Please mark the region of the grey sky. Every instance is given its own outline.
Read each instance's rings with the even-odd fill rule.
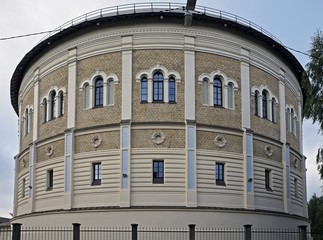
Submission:
[[[323,2],[316,0],[297,0],[289,1],[273,0],[269,1],[249,0],[197,0],[197,5],[210,7],[229,12],[245,18],[261,26],[283,42],[287,46],[303,51],[308,50],[311,36],[319,28],[323,29]],[[7,217],[12,210],[13,195],[14,165],[13,157],[18,153],[18,137],[17,129],[18,119],[10,103],[10,80],[15,68],[24,55],[44,36],[39,36],[0,41],[0,80],[2,87],[0,98],[0,164],[0,216]],[[91,11],[106,7],[137,2],[169,2],[161,0],[157,1],[135,0],[95,0],[91,1],[85,0],[58,0],[54,1],[38,0],[28,1],[14,0],[2,1],[0,11],[0,38],[42,31],[51,30],[74,18]],[[315,157],[317,148],[323,144],[323,136],[317,134],[318,126],[312,126],[311,121],[304,121],[304,153],[307,157],[307,174],[308,198],[314,193],[321,194],[319,177],[315,165]],[[292,52],[304,66],[308,60],[306,56]],[[185,4],[186,0],[173,2]]]

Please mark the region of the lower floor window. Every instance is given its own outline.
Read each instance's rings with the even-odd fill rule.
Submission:
[[[47,191],[49,191],[53,189],[53,170],[51,169],[52,170],[48,170],[47,173]]]
[[[265,189],[268,191],[272,191],[271,184],[271,170],[265,169]]]
[[[92,166],[92,185],[100,185],[101,183],[101,163],[93,163]]]
[[[220,185],[224,186],[226,185],[225,182],[224,175],[225,167],[224,163],[216,163],[215,171],[216,185]]]
[[[160,184],[164,183],[164,161],[162,160],[154,160],[153,163],[153,183],[162,183]]]

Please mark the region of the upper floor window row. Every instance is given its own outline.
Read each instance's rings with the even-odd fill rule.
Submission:
[[[27,135],[31,130],[33,115],[33,108],[31,106],[27,106],[24,112],[22,119],[22,123],[24,135]]]
[[[254,113],[255,115],[269,120],[273,122],[276,122],[277,109],[276,108],[278,105],[278,101],[277,99],[271,92],[268,88],[262,86],[259,88],[254,86],[251,91],[253,96],[254,108]]]
[[[83,108],[86,109],[114,105],[115,84],[118,84],[118,79],[115,74],[107,75],[102,71],[97,71],[90,80],[84,80],[80,87],[80,91],[83,91]]]
[[[230,109],[234,109],[235,101],[234,96],[235,96],[234,92],[238,90],[238,83],[233,79],[229,79],[223,72],[215,71],[210,74],[202,74],[198,79],[198,83],[202,85],[202,101],[203,105],[208,106],[221,107]]]
[[[288,131],[294,135],[296,136],[296,131],[298,123],[298,120],[297,115],[295,111],[293,106],[289,105],[287,105],[286,108],[286,123],[287,131]]]
[[[43,97],[41,103],[43,119],[43,123],[47,122],[47,121],[55,119],[55,118],[63,116],[65,111],[65,105],[64,107],[66,92],[65,88],[58,89],[57,87],[52,87],[52,88],[47,95]]]
[[[171,71],[167,69],[163,66],[158,65],[148,70],[139,72],[136,76],[136,82],[140,82],[140,98],[141,102],[149,102],[147,103],[156,102],[175,103],[177,100],[177,83],[181,81],[179,73],[175,71]]]

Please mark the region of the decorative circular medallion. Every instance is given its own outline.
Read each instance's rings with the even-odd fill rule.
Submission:
[[[165,138],[164,134],[161,132],[157,132],[153,134],[151,138],[152,142],[158,145],[162,144],[164,142]]]
[[[100,136],[94,136],[91,141],[91,145],[95,148],[97,148],[101,145],[102,139],[101,140]]]
[[[269,157],[271,157],[273,153],[273,149],[270,147],[272,146],[266,145],[264,149],[265,154]]]
[[[226,139],[221,135],[219,135],[215,137],[214,142],[217,146],[221,148],[225,146],[226,144]]]
[[[26,160],[24,159],[23,158],[22,163],[23,168],[27,167],[26,166]]]
[[[295,157],[293,160],[294,166],[296,169],[298,166],[298,161]]]
[[[54,149],[52,145],[49,145],[46,149],[46,155],[50,157],[51,155],[52,157],[53,153]]]

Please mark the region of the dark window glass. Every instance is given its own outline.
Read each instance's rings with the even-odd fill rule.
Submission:
[[[64,113],[64,99],[63,92],[60,92],[59,95],[59,115],[57,116],[62,116]]]
[[[141,81],[141,102],[147,102],[148,100],[148,82],[146,77],[143,77]]]
[[[275,100],[276,99],[272,98],[272,122],[275,122],[275,107],[276,103],[275,105]]]
[[[170,78],[169,81],[169,102],[175,102],[176,100],[176,93],[175,84],[175,80],[174,78]]]
[[[222,84],[221,80],[217,77],[214,78],[213,87],[213,98],[214,106],[222,106]]]
[[[48,182],[47,187],[47,191],[49,191],[53,189],[53,170],[48,170],[47,175],[47,180]]]
[[[93,178],[92,185],[100,185],[101,183],[101,163],[93,163]]]
[[[267,101],[268,103],[267,97],[268,93],[267,95],[267,91],[263,91],[262,94],[262,100],[263,114],[263,118],[269,119],[268,118],[268,112]]]
[[[222,163],[216,163],[216,184],[219,185],[224,185],[225,187],[224,174],[224,164]]]
[[[254,108],[255,112],[255,115],[259,116],[258,107],[258,98],[259,96],[258,91],[255,91],[254,99],[254,103],[255,109]]]
[[[54,91],[53,90],[50,94],[50,116],[49,118],[50,120],[55,118],[56,104],[56,92]]]
[[[46,97],[43,101],[43,123],[47,122],[47,100]]]
[[[102,78],[98,78],[95,82],[95,107],[103,106],[103,80]]]
[[[160,73],[155,73],[153,77],[153,101],[163,101],[163,96],[164,92],[163,81],[164,79],[162,74]]]
[[[270,181],[270,177],[271,171],[266,169],[265,172],[265,189],[268,191],[272,191]]]
[[[153,163],[153,183],[164,183],[164,161],[162,160],[154,160]]]

